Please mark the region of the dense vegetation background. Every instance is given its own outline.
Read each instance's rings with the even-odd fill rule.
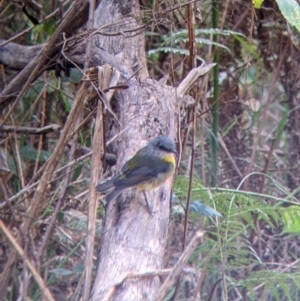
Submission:
[[[264,300],[300,300],[300,278],[299,269],[300,247],[299,239],[300,135],[300,71],[299,32],[286,22],[290,17],[275,1],[265,0],[260,9],[255,9],[251,1],[196,1],[187,5],[188,1],[140,1],[142,31],[145,35],[148,70],[151,77],[157,80],[163,79],[171,86],[178,86],[191,69],[190,57],[193,49],[196,66],[216,62],[215,70],[196,84],[189,92],[195,101],[178,108],[180,116],[179,143],[182,151],[173,190],[172,209],[165,260],[166,267],[172,267],[182,252],[182,244],[187,231],[188,240],[197,229],[204,229],[206,233],[202,242],[190,258],[177,285],[170,290],[164,300]],[[82,113],[86,122],[77,125],[76,134],[64,150],[43,201],[37,209],[34,219],[25,215],[31,203],[32,193],[45,170],[43,166],[50,157],[68,117],[81,80],[85,61],[85,54],[71,52],[80,43],[88,39],[88,6],[81,10],[67,27],[68,48],[65,40],[56,43],[44,64],[27,76],[35,75],[28,84],[6,93],[23,69],[35,60],[41,45],[54,37],[72,1],[5,1],[1,1],[0,26],[1,97],[0,144],[0,215],[1,219],[0,244],[0,296],[6,296],[7,300],[17,300],[20,296],[40,301],[40,290],[26,266],[26,261],[31,261],[56,300],[76,300],[80,294],[82,276],[84,269],[85,238],[87,219],[87,204],[92,136],[95,123],[96,105],[95,97],[87,97]],[[98,207],[95,258],[97,253],[104,209],[101,202]],[[25,255],[22,259],[17,254],[8,233],[18,238]],[[221,218],[208,218],[201,204],[209,206],[222,214]],[[108,154],[104,170],[108,174],[115,162],[115,154]],[[107,129],[111,126],[110,112],[105,113]],[[188,26],[191,15],[195,18],[194,31]],[[185,210],[190,190],[190,210]],[[21,230],[28,221],[28,231]],[[298,10],[297,1],[290,0]],[[50,224],[54,230],[46,232]],[[189,211],[188,224],[184,222]],[[93,56],[89,65],[94,66]]]

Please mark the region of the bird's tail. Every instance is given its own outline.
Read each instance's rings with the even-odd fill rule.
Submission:
[[[97,191],[101,193],[104,193],[113,188],[114,186],[113,180],[109,180],[105,182],[97,185],[96,188]],[[107,194],[105,198],[107,202],[111,201],[114,199],[122,192],[123,188],[122,189],[118,188],[115,187],[112,191]]]
[[[97,191],[103,193],[101,192],[105,192],[112,188],[113,188],[114,184],[113,186],[113,180],[109,180],[105,182],[97,185],[96,188]]]
[[[115,188],[115,189],[108,194],[107,194],[105,199],[106,199],[107,202],[109,202],[116,198],[122,191],[124,189],[119,189]]]

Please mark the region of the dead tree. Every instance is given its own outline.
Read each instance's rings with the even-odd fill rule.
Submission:
[[[161,135],[166,135],[179,142],[178,131],[180,116],[180,108],[184,102],[184,94],[197,78],[210,70],[212,65],[193,70],[177,89],[148,78],[144,41],[144,25],[141,20],[138,0],[120,1],[102,0],[94,12],[90,8],[90,19],[94,13],[94,26],[90,27],[81,44],[76,44],[68,31],[71,27],[76,30],[87,17],[87,1],[75,0],[53,36],[47,44],[28,48],[10,44],[3,45],[9,52],[15,47],[21,53],[28,50],[22,60],[15,61],[10,66],[22,70],[2,92],[0,100],[0,109],[6,108],[12,102],[12,106],[2,122],[6,121],[25,91],[44,69],[50,67],[53,60],[61,58],[78,67],[90,62],[89,66],[104,66],[88,70],[79,89],[70,112],[61,132],[51,156],[44,166],[39,180],[30,195],[30,205],[25,210],[20,227],[23,233],[29,233],[41,207],[46,206],[51,188],[49,184],[54,177],[55,170],[67,144],[75,136],[81,122],[84,100],[93,98],[98,100],[98,110],[93,142],[93,152],[89,199],[89,224],[87,230],[84,299],[101,300],[153,300],[161,284],[158,276],[140,277],[127,277],[131,274],[139,275],[162,270],[164,266],[164,256],[169,219],[172,178],[154,191],[147,192],[147,197],[151,207],[152,215],[145,209],[144,195],[132,189],[125,192],[117,199],[107,204],[96,277],[90,297],[92,267],[94,266],[93,258],[96,212],[99,196],[95,191],[101,168],[100,157],[104,152],[105,140],[113,139],[111,151],[117,155],[117,170],[121,167],[133,154],[153,137]],[[0,292],[5,293],[16,259],[25,255],[16,248],[12,252],[1,276]],[[50,226],[37,253],[37,266],[41,265],[41,259],[51,232]],[[16,238],[16,244],[24,245],[23,237],[19,234]],[[86,41],[93,41],[92,48],[85,47]],[[42,282],[35,279],[37,283],[41,283],[40,290],[46,290]],[[87,48],[86,61],[81,58]],[[8,56],[0,55],[0,62]],[[61,193],[60,204],[65,196]],[[48,301],[52,295],[47,291]],[[72,21],[73,14],[78,20]],[[68,187],[68,179],[63,187]],[[56,217],[54,214],[52,227]]]
[[[122,2],[105,0],[100,3],[95,14],[95,27],[105,34],[95,35],[94,45],[99,49],[98,54],[102,59],[120,72],[121,78],[119,82],[128,85],[128,89],[116,91],[115,98],[118,120],[104,133],[110,138],[118,135],[114,143],[114,148],[117,152],[117,169],[120,169],[125,162],[129,158],[151,138],[155,136],[166,135],[173,139],[177,139],[180,103],[186,87],[186,83],[179,90],[148,78],[144,42],[143,25],[141,21],[138,1],[133,0]],[[172,178],[161,187],[147,193],[154,214],[150,215],[145,208],[143,194],[132,190],[123,193],[120,198],[107,204],[105,222],[102,238],[96,277],[93,287],[92,300],[152,300],[160,285],[159,277],[153,277],[122,280],[130,273],[142,274],[150,271],[163,269],[164,263],[164,256],[169,219]],[[192,80],[187,80],[189,86],[199,75]],[[118,286],[121,281],[122,285]]]

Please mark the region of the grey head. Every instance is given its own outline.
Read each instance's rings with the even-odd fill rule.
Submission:
[[[162,151],[174,153],[176,154],[176,151],[174,141],[170,138],[166,136],[160,136],[152,139],[150,141],[148,145],[149,146],[155,148],[153,149],[157,149],[157,148]]]

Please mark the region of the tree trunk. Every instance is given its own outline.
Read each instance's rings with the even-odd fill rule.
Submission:
[[[113,1],[103,0],[95,13],[96,27],[109,33],[120,33],[120,35],[98,35],[96,44],[102,57],[115,56],[113,60],[106,61],[121,71],[122,81],[127,82],[129,88],[125,90],[119,90],[115,95],[117,103],[118,124],[111,121],[108,136],[112,137],[121,132],[116,141],[114,147],[117,152],[117,169],[119,170],[122,166],[137,150],[145,145],[153,136],[166,135],[175,139],[178,125],[178,118],[176,114],[176,99],[175,90],[153,80],[146,79],[147,75],[144,41],[144,36],[135,30],[141,26],[138,2],[133,0],[123,1]],[[160,187],[147,193],[147,198],[154,214],[149,214],[145,206],[145,200],[143,194],[134,190],[128,190],[115,200],[107,204],[105,223],[101,240],[101,247],[97,272],[92,295],[92,300],[104,300],[109,297],[113,300],[151,300],[156,292],[160,283],[158,277],[127,280],[123,281],[125,276],[131,273],[143,273],[151,270],[160,270],[164,263],[164,253],[169,220],[172,178]],[[102,26],[110,24],[108,29]],[[116,286],[121,282],[122,286]],[[134,73],[136,69],[139,73]]]

